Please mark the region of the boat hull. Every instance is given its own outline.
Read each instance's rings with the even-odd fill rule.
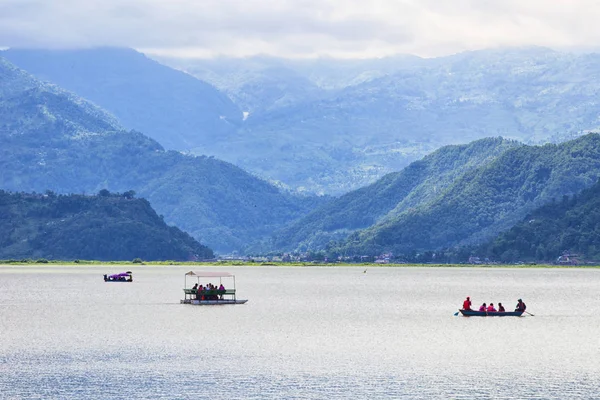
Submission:
[[[522,311],[504,312],[487,312],[471,310],[462,310],[461,308],[460,313],[464,316],[479,316],[486,317],[486,316],[493,317],[500,317],[513,316],[520,317],[523,313]]]
[[[180,300],[180,304],[204,305],[217,305],[238,304],[244,304],[249,300],[245,299],[232,299],[210,300],[197,300],[183,299],[185,300]]]

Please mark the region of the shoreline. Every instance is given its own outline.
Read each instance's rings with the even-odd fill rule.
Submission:
[[[600,269],[600,264],[570,265],[542,264],[429,264],[407,263],[391,263],[387,264],[371,263],[326,263],[304,262],[256,262],[224,261],[211,262],[193,261],[145,261],[141,262],[121,261],[71,261],[49,260],[40,261],[38,260],[21,260],[17,261],[9,260],[0,260],[0,267],[21,266],[41,267],[64,266],[80,267],[87,266],[125,266],[129,267],[142,266],[152,267],[189,266],[216,267],[226,266],[243,267],[259,267],[263,266],[286,267],[332,267],[381,268],[494,268],[527,269],[554,269],[558,268],[569,269],[577,268],[594,269]]]

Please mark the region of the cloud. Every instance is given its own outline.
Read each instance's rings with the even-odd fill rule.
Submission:
[[[0,46],[57,48],[101,46],[115,46],[132,47],[160,54],[175,54],[187,56],[268,54],[287,57],[307,57],[321,55],[349,57],[371,57],[402,53],[432,56],[455,53],[461,51],[500,46],[535,45],[554,47],[588,46],[600,40],[600,27],[596,22],[600,16],[600,3],[592,0],[519,0],[350,0],[38,0],[0,0]]]

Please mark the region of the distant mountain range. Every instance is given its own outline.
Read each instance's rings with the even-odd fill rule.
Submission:
[[[113,261],[120,260],[131,261],[136,258],[144,260],[177,260],[184,261],[214,258],[213,252],[176,227],[170,227],[159,217],[146,200],[131,198],[131,194],[117,195],[106,192],[103,196],[57,195],[51,192],[47,194],[8,193],[0,190],[0,259],[7,260],[12,259],[95,260]]]
[[[79,50],[25,50],[11,49],[0,52],[1,56],[43,81],[51,82],[101,107],[114,115],[125,128],[143,132],[168,149],[187,150],[192,148],[201,149],[236,132],[242,120],[242,112],[227,96],[210,85],[187,74],[162,65],[131,49],[106,48]],[[199,152],[206,154],[210,151]]]
[[[557,52],[542,47],[469,52],[448,57],[425,59],[409,56],[360,61],[354,60],[278,60],[259,58],[241,60],[160,60],[215,84],[250,113],[237,140],[260,157],[245,156],[237,160],[227,159],[247,169],[282,181],[288,184],[331,193],[342,193],[365,185],[388,172],[394,171],[444,145],[467,143],[480,138],[501,136],[533,144],[564,141],[599,127],[600,108],[596,95],[600,89],[596,76],[600,73],[600,54],[577,55]],[[299,92],[292,83],[308,79],[310,91]],[[263,161],[263,154],[272,154],[276,170]],[[302,165],[302,173],[291,176],[295,165]],[[244,97],[253,99],[251,103],[240,101]],[[264,88],[277,88],[263,94]],[[227,145],[233,150],[237,144]]]
[[[325,199],[295,196],[288,194],[228,163],[209,157],[187,156],[175,151],[165,151],[158,143],[138,132],[123,130],[113,117],[90,103],[53,85],[41,83],[25,72],[0,58],[0,189],[14,191],[43,192],[49,189],[59,193],[96,193],[102,189],[120,192],[135,190],[140,197],[146,198],[168,223],[175,224],[215,250],[223,252],[238,250],[251,241],[265,237],[288,222],[305,214]]]
[[[0,189],[25,192],[98,193],[101,189],[122,192],[132,189],[148,200],[168,224],[175,224],[218,252],[246,251],[250,252],[324,250],[331,254],[373,255],[391,251],[409,258],[418,253],[477,247],[513,227],[535,210],[592,186],[600,176],[600,135],[583,132],[598,122],[593,75],[600,70],[600,59],[595,55],[575,56],[539,49],[468,53],[441,59],[397,58],[403,70],[391,74],[392,63],[354,79],[349,78],[367,64],[355,63],[336,79],[315,67],[282,65],[279,78],[313,82],[303,90],[300,83],[286,99],[255,92],[252,102],[266,102],[231,132],[214,136],[209,145],[264,176],[274,177],[265,170],[290,177],[300,188],[336,191],[364,184],[388,169],[398,169],[372,183],[336,198],[295,196],[230,164],[209,156],[194,156],[165,150],[158,142],[136,131],[126,131],[121,118],[52,83],[43,83],[0,57]],[[404,168],[399,167],[411,158],[390,143],[398,126],[409,129],[415,148],[414,157],[427,146],[440,149]],[[130,63],[133,56],[145,69],[147,62],[165,73],[168,79],[196,79],[163,66],[132,51],[103,49],[112,54],[111,63]],[[459,145],[442,144],[489,135],[492,131],[534,142],[552,141],[559,144],[533,145],[495,136]],[[502,239],[496,250],[484,250],[508,259],[514,248],[503,248],[510,239]],[[77,59],[96,54],[91,51],[56,53],[62,69],[64,54]],[[367,158],[351,154],[366,151],[382,165],[363,163]],[[288,88],[275,84],[262,89],[276,88],[285,94]],[[74,67],[71,79],[86,74]]]
[[[367,82],[407,68],[413,68],[425,64],[426,60],[415,56],[400,55],[378,59],[332,59],[328,58],[312,59],[287,59],[265,56],[256,56],[244,58],[221,57],[208,59],[183,59],[164,57],[155,57],[159,62],[187,72],[211,84],[227,93],[240,108],[252,116],[295,104],[318,100],[333,95],[337,90]]]
[[[240,59],[185,60],[161,58],[160,62],[183,69],[217,88],[161,65],[131,50],[103,49],[61,51],[11,50],[3,52],[6,57],[43,79],[56,83],[95,103],[114,114],[123,126],[140,130],[168,148],[213,156],[233,163],[265,179],[297,190],[321,193],[340,194],[368,185],[387,173],[395,171],[445,145],[467,143],[481,138],[501,136],[531,144],[565,141],[599,127],[598,82],[596,78],[600,71],[600,54],[575,55],[536,47],[471,52],[434,59],[400,56],[374,60],[286,60],[264,57]]]

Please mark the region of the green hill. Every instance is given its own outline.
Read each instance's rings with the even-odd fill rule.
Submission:
[[[565,195],[572,195],[594,184],[600,176],[600,135],[589,134],[575,140],[558,145],[551,144],[542,146],[522,146],[507,150],[491,162],[467,172],[453,181],[434,201],[404,211],[393,217],[353,234],[342,245],[332,246],[340,252],[360,254],[377,254],[384,251],[391,251],[402,254],[482,242],[511,227],[534,209]]]
[[[40,258],[60,260],[132,260],[137,257],[146,260],[192,260],[213,258],[213,252],[176,227],[170,227],[159,217],[146,200],[132,198],[133,193],[127,192],[122,195],[112,195],[105,191],[101,192],[102,196],[66,195],[56,195],[50,191],[45,195],[18,193],[11,194],[0,190],[0,259]]]
[[[510,229],[479,248],[476,253],[491,259],[505,262],[526,261],[550,261],[555,260],[564,252],[575,253],[585,260],[600,261],[600,182],[580,194],[569,197],[565,195],[560,201],[554,201],[533,211],[520,222]]]
[[[388,174],[373,184],[346,194],[326,204],[276,233],[266,248],[284,250],[321,250],[332,240],[343,240],[354,231],[366,228],[432,202],[444,194],[446,189],[465,173],[488,164],[508,149],[522,146],[518,142],[497,138],[480,139],[467,145],[458,145],[446,146],[425,157],[421,160],[414,162],[400,172]]]
[[[59,193],[96,193],[102,189],[120,193],[132,189],[142,197],[148,199],[156,211],[164,216],[167,223],[176,225],[217,251],[230,251],[242,248],[245,244],[270,234],[275,230],[310,211],[321,199],[292,196],[228,163],[209,157],[196,157],[165,150],[156,142],[140,133],[123,131],[110,115],[87,102],[53,86],[41,83],[0,58],[0,189],[13,191],[42,192],[49,189]]]
[[[47,50],[35,49],[11,49],[0,52],[0,56],[42,80],[52,82],[96,104],[114,114],[126,128],[143,132],[160,143],[166,148],[176,150],[203,149],[216,140],[221,140],[234,132],[242,121],[242,113],[227,96],[212,86],[187,74],[162,65],[131,49],[119,48],[96,48],[92,49]]]

